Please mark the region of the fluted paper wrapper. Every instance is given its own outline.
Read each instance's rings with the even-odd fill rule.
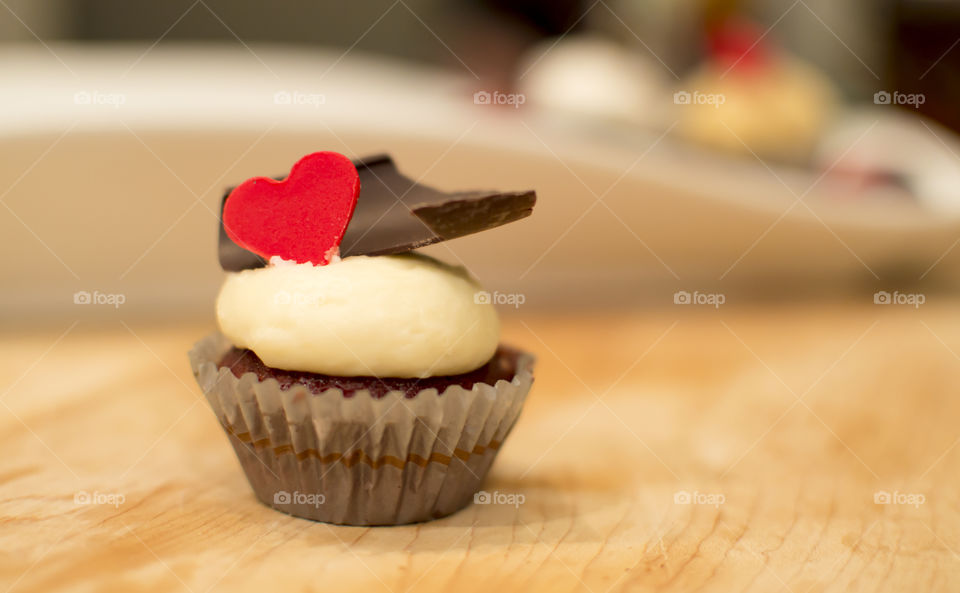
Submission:
[[[517,419],[532,382],[533,356],[520,354],[512,381],[500,380],[494,385],[478,383],[468,390],[454,384],[441,393],[431,387],[409,397],[395,390],[378,399],[361,390],[346,398],[340,389],[329,389],[316,395],[300,384],[283,391],[275,379],[260,380],[253,372],[238,378],[227,368],[218,368],[218,362],[233,345],[220,333],[215,333],[196,344],[189,356],[195,377],[228,436],[258,500],[278,510],[295,516],[332,523],[355,525],[394,525],[429,520],[451,514],[469,503],[485,477],[498,450]]]

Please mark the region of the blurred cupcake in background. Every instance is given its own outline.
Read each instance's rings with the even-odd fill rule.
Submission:
[[[808,163],[821,135],[834,116],[838,103],[838,94],[830,80],[815,67],[767,43],[761,30],[749,22],[730,20],[713,27],[708,36],[708,56],[704,63],[683,80],[673,97],[678,133],[687,139],[698,144],[731,152],[750,154],[766,159],[799,163]]]

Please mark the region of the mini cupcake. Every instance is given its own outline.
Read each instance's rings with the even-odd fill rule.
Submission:
[[[194,374],[232,444],[257,498],[275,509],[303,518],[348,525],[394,525],[447,516],[471,502],[514,423],[532,383],[532,356],[500,344],[497,314],[479,284],[464,270],[409,251],[413,248],[499,225],[530,214],[534,193],[475,192],[446,194],[415,183],[399,174],[388,157],[353,162],[336,153],[324,152],[304,156],[286,179],[252,178],[226,194],[222,210],[221,261],[228,274],[216,303],[219,331],[199,342],[189,354]]]

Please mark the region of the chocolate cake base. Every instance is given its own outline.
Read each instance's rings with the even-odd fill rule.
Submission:
[[[259,380],[276,379],[282,390],[288,390],[295,385],[301,385],[317,395],[331,388],[341,390],[346,397],[352,397],[356,392],[365,390],[374,398],[381,398],[391,391],[401,391],[408,399],[425,389],[435,388],[441,393],[451,386],[456,385],[468,390],[478,383],[493,385],[499,380],[511,380],[516,373],[519,352],[501,345],[488,363],[473,371],[464,374],[421,378],[374,377],[370,376],[346,377],[280,369],[267,366],[252,350],[232,347],[219,362],[219,366],[228,368],[238,378],[248,371],[256,374]]]

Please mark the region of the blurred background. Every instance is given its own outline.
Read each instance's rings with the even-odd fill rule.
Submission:
[[[338,2],[190,0],[4,0],[0,6],[0,245],[3,249],[0,320],[6,326],[114,316],[115,307],[75,305],[77,293],[121,296],[125,312],[160,319],[210,319],[221,272],[216,257],[217,212],[222,189],[254,175],[283,175],[302,154],[335,149],[353,158],[388,151],[407,175],[443,189],[536,189],[540,198],[534,217],[499,229],[429,248],[430,254],[468,267],[493,292],[525,294],[524,308],[669,306],[699,292],[742,303],[774,300],[884,298],[882,294],[954,292],[960,266],[960,110],[960,2],[784,0],[747,2],[694,0],[625,1],[377,0],[347,5]]]

